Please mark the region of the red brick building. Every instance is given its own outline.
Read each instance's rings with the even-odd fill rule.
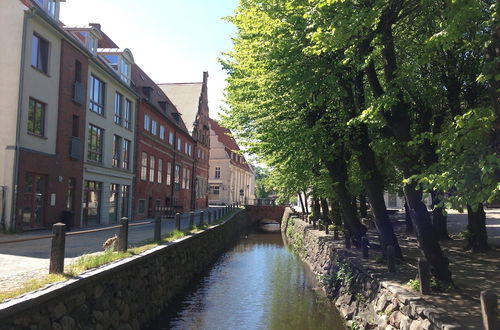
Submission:
[[[136,134],[136,165],[135,192],[133,205],[134,219],[153,218],[155,206],[167,207],[176,212],[185,212],[193,209],[192,201],[193,177],[195,170],[194,154],[195,148],[195,142],[188,132],[181,115],[169,99],[157,85],[135,63],[132,67],[132,85],[140,96],[138,103]]]
[[[192,208],[204,208],[208,206],[208,184],[209,166],[210,138],[208,96],[207,79],[208,81],[208,72],[203,72],[203,82],[187,83],[167,83],[158,85],[172,101],[178,110],[182,115],[187,127],[188,131],[194,140],[195,144],[193,155],[195,163],[195,169],[193,173]]]
[[[79,225],[81,209],[83,137],[85,133],[85,105],[87,85],[88,52],[60,27],[57,18],[58,10],[52,13],[42,6],[27,28],[26,51],[22,59],[26,62],[23,74],[21,110],[20,141],[18,149],[17,184],[18,188],[14,205],[16,228],[24,230],[49,227],[54,223],[63,220],[70,221],[68,225]],[[35,8],[36,4],[25,2]]]

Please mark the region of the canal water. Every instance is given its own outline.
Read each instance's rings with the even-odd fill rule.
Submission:
[[[311,329],[345,329],[345,325],[335,307],[313,289],[316,287],[316,278],[302,261],[285,247],[280,233],[256,233],[243,237],[236,246],[221,256],[205,275],[201,277],[191,290],[169,307],[150,329],[298,329],[302,330]]]

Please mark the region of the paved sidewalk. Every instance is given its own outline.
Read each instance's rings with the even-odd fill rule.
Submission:
[[[51,238],[16,243],[0,244],[0,291],[11,289],[17,285],[21,285],[25,281],[48,273]],[[117,234],[119,229],[111,229],[109,230],[79,235],[66,236],[65,263],[69,264],[75,259],[84,254],[99,252],[103,250],[102,245],[105,240]],[[148,224],[146,225],[129,227],[129,245],[140,245],[144,242],[153,239],[154,231],[154,224]],[[0,233],[0,242],[10,240],[47,235],[52,234],[48,230],[9,235]],[[172,217],[162,221],[162,236],[174,231],[175,221]],[[181,229],[187,229],[189,225],[189,213],[184,213],[181,217]],[[217,210],[221,207],[211,207],[206,209],[200,209],[195,211],[195,225],[200,223],[199,211]],[[73,230],[70,232],[76,232],[91,229],[110,227],[115,225],[110,225]],[[131,223],[136,223],[148,221],[149,220],[131,221]],[[205,221],[207,221],[207,216],[205,213]]]

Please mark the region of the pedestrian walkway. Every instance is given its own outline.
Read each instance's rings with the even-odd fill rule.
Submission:
[[[49,237],[44,239],[27,241],[16,243],[0,244],[0,291],[14,288],[28,280],[48,273],[51,242]],[[105,240],[118,234],[119,228],[109,230],[71,236],[66,236],[65,259],[65,263],[69,264],[82,255],[102,251],[102,245]],[[136,246],[153,239],[154,231],[154,224],[150,223],[145,225],[129,227],[128,241],[129,245]],[[51,231],[46,230],[40,231],[9,235],[5,234],[0,234],[0,242],[39,236],[50,235]],[[173,218],[162,219],[162,235],[166,235],[174,230],[175,222]],[[205,209],[200,209],[195,211],[195,224],[200,224],[200,211],[212,211],[220,209],[222,207],[210,207]],[[187,229],[189,225],[189,212],[181,215],[181,229]],[[130,223],[147,222],[153,219],[133,221]],[[107,226],[92,227],[91,229],[111,227],[115,224]],[[87,228],[70,231],[75,232],[87,230]]]

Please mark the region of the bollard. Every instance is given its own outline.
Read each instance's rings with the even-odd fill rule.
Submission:
[[[362,253],[363,258],[369,258],[369,252],[368,245],[369,247],[369,242],[367,237],[362,237],[361,241]]]
[[[485,290],[480,292],[481,310],[484,330],[491,330],[500,329],[500,323],[497,316],[498,314],[498,307],[497,296],[493,290]]]
[[[58,222],[60,223],[54,223],[52,232],[54,235],[52,239],[52,243],[50,257],[49,273],[51,274],[55,273],[58,274],[62,274],[64,271],[65,246],[66,224]]]
[[[431,293],[430,292],[430,288],[431,276],[428,261],[424,258],[418,258],[418,278],[419,282],[420,292],[422,295]]]
[[[387,253],[386,254],[388,270],[392,273],[396,272],[395,257],[395,250],[393,246],[392,245],[388,245],[386,249]]]
[[[345,248],[350,249],[351,247],[351,240],[349,231],[344,231],[345,247]]]
[[[208,225],[210,225],[212,221],[211,217],[212,219],[212,212],[210,211],[208,211],[208,215],[207,213],[208,219],[207,218]]]
[[[118,245],[118,251],[122,251],[123,252],[127,251],[128,241],[128,219],[127,217],[123,217],[120,219],[121,227],[119,230],[118,241],[117,247]]]
[[[159,241],[161,240],[161,220],[160,213],[158,210],[155,214],[155,218],[154,237],[154,241],[158,242]]]
[[[201,228],[204,224],[204,211],[200,211],[200,226]]]
[[[190,212],[189,221],[189,230],[192,230],[194,227],[194,212],[192,211]]]
[[[180,213],[176,213],[175,216],[175,229],[179,231],[182,229],[180,229],[181,225],[181,221],[180,219],[181,215]]]

